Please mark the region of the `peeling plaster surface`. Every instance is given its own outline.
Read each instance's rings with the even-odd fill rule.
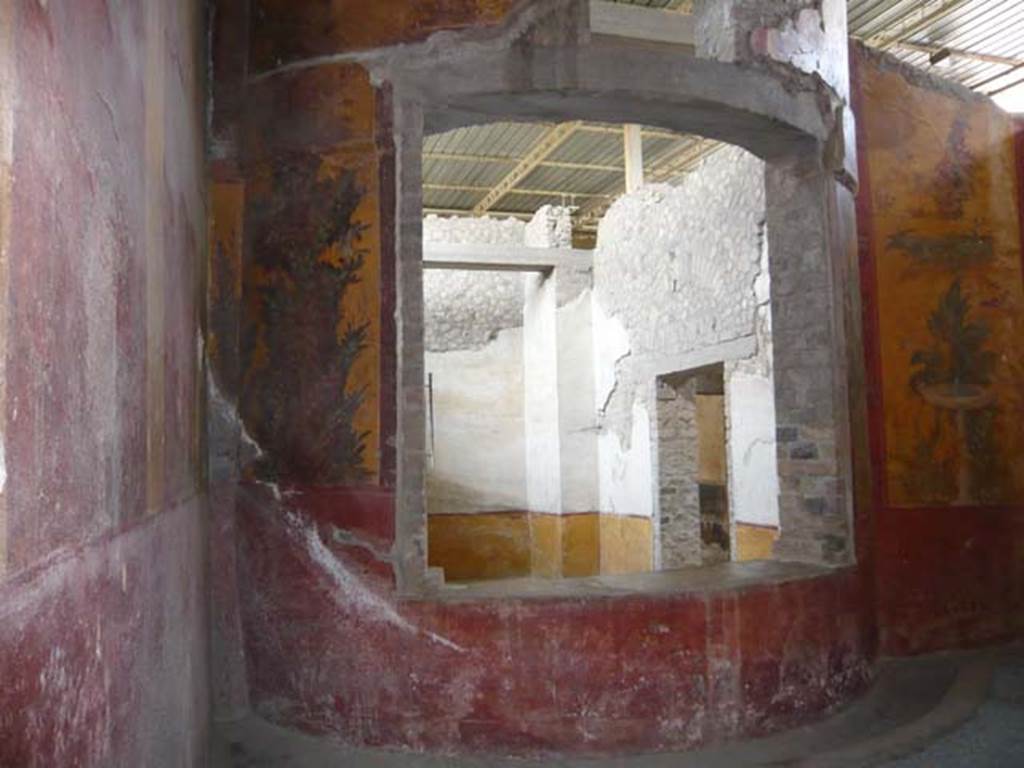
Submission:
[[[297,541],[304,545],[312,562],[316,564],[332,586],[331,595],[341,610],[354,610],[370,621],[379,621],[416,636],[423,634],[429,639],[449,649],[461,652],[465,649],[433,632],[423,632],[398,613],[394,604],[373,590],[325,545],[315,525],[290,511],[286,516],[285,524],[293,533]]]
[[[735,520],[747,521],[778,520],[776,495],[758,499],[749,488],[770,489],[771,483],[763,474],[777,474],[774,462],[765,458],[774,451],[774,417],[771,357],[770,284],[764,225],[764,164],[741,149],[729,147],[714,153],[676,187],[654,184],[617,200],[602,222],[594,258],[594,319],[595,399],[600,416],[600,479],[602,511],[651,515],[658,483],[652,462],[651,421],[656,411],[653,360],[662,361],[742,338],[755,340],[755,355],[727,363],[727,393],[732,374],[740,371],[762,383],[756,387],[739,386],[731,399],[733,420],[746,420],[751,409],[759,411],[758,425],[769,420],[772,429],[737,430],[732,439],[743,441],[739,455],[749,457],[734,466]],[[761,447],[747,442],[770,438],[772,442]],[[756,394],[765,399],[757,404],[749,400]]]
[[[274,721],[355,744],[453,752],[495,751],[519,755],[550,755],[553,750],[600,754],[635,749],[683,748],[802,721],[814,712],[832,709],[863,688],[870,676],[858,623],[857,575],[846,570],[816,580],[749,586],[737,594],[701,590],[677,594],[531,599],[396,600],[389,572],[367,550],[333,540],[326,506],[292,528],[269,493],[255,487],[240,507],[241,577],[250,586],[242,595],[250,676],[256,712]]]
[[[605,411],[614,392],[617,380],[616,367],[631,352],[630,341],[628,333],[620,320],[607,314],[603,309],[599,301],[592,295],[594,363],[594,375],[595,405],[599,413]]]

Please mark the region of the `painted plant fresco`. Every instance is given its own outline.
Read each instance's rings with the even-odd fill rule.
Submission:
[[[357,214],[367,193],[357,168],[336,166],[313,155],[303,155],[275,166],[272,175],[254,188],[248,221],[253,243],[242,331],[242,356],[249,364],[240,402],[243,420],[263,452],[253,468],[257,476],[269,479],[285,478],[291,482],[352,484],[368,480],[372,470],[367,455],[371,430],[360,424],[360,413],[377,408],[367,379],[357,371],[372,342],[373,314],[364,312],[353,298],[371,254],[365,235],[370,225]]]
[[[1020,341],[1024,291],[1013,123],[1009,117],[980,99],[952,99],[939,91],[911,83],[890,68],[865,68],[865,113],[861,117],[867,137],[873,217],[871,232],[877,296],[879,358],[883,414],[885,498],[893,506],[965,506],[1014,504],[1024,499],[1024,354]]]

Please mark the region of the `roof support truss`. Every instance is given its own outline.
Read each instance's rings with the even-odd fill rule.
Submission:
[[[542,162],[574,133],[580,125],[580,120],[554,125],[547,130],[508,174],[491,189],[473,208],[473,215],[482,215],[488,211],[525,178]]]

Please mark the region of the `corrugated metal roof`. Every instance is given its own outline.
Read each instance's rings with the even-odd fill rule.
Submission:
[[[502,191],[487,209],[492,214],[504,212],[527,215],[546,203],[577,205],[582,218],[593,225],[608,203],[622,192],[624,183],[623,126],[589,122],[556,128],[555,124],[503,122],[458,129],[424,139],[424,209],[471,213],[494,188]],[[850,34],[909,63],[1009,103],[1017,95],[1024,112],[1024,0],[848,0]],[[716,143],[646,127],[642,135],[646,179],[672,182],[717,148]],[[692,0],[613,0],[625,4],[686,12],[692,10]],[[527,172],[510,177],[524,158],[533,158]]]
[[[603,123],[580,123],[572,126],[564,138],[536,161],[530,169],[501,195],[487,211],[493,214],[507,213],[528,215],[544,204],[573,205],[592,221],[622,192],[624,183],[623,126]],[[489,191],[515,170],[517,166],[556,126],[546,123],[511,123],[503,122],[463,128],[427,137],[424,142],[424,207],[427,212],[472,212]],[[647,126],[642,132],[645,174],[668,181],[673,159],[695,146],[693,137]]]
[[[993,97],[1019,94],[1024,99],[1024,2],[1015,0],[849,0],[849,32],[872,46],[886,51],[909,63]],[[1004,96],[1002,103],[1011,106]]]

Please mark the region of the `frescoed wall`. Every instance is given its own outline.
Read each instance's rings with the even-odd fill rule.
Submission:
[[[254,99],[249,118],[250,131],[246,162],[246,226],[240,330],[242,376],[238,396],[239,413],[250,437],[262,450],[250,468],[254,477],[290,483],[376,484],[380,471],[380,380],[381,305],[378,164],[373,132],[376,96],[363,69],[345,65],[317,71],[317,76],[273,82]],[[345,94],[335,102],[322,99],[325,91]]]
[[[884,416],[884,499],[893,506],[1024,504],[1024,343],[1024,288],[1013,126],[1011,117],[981,98],[958,98],[913,84],[897,71],[880,68],[865,70],[862,124],[867,143],[864,160],[869,174],[872,227],[865,233],[873,252],[878,314],[878,360]]]
[[[207,212],[203,125],[205,40],[202,3],[141,0],[39,3],[31,0],[4,0],[0,5],[0,616],[0,766],[203,766],[208,734],[204,368],[202,351],[204,234]]]
[[[987,100],[914,73],[858,47],[861,254],[869,375],[878,538],[878,584],[883,640],[891,650],[923,649],[1004,634],[1019,622],[1024,576],[1019,543],[1024,540],[1024,293],[1021,240],[1021,184],[1012,118]]]

